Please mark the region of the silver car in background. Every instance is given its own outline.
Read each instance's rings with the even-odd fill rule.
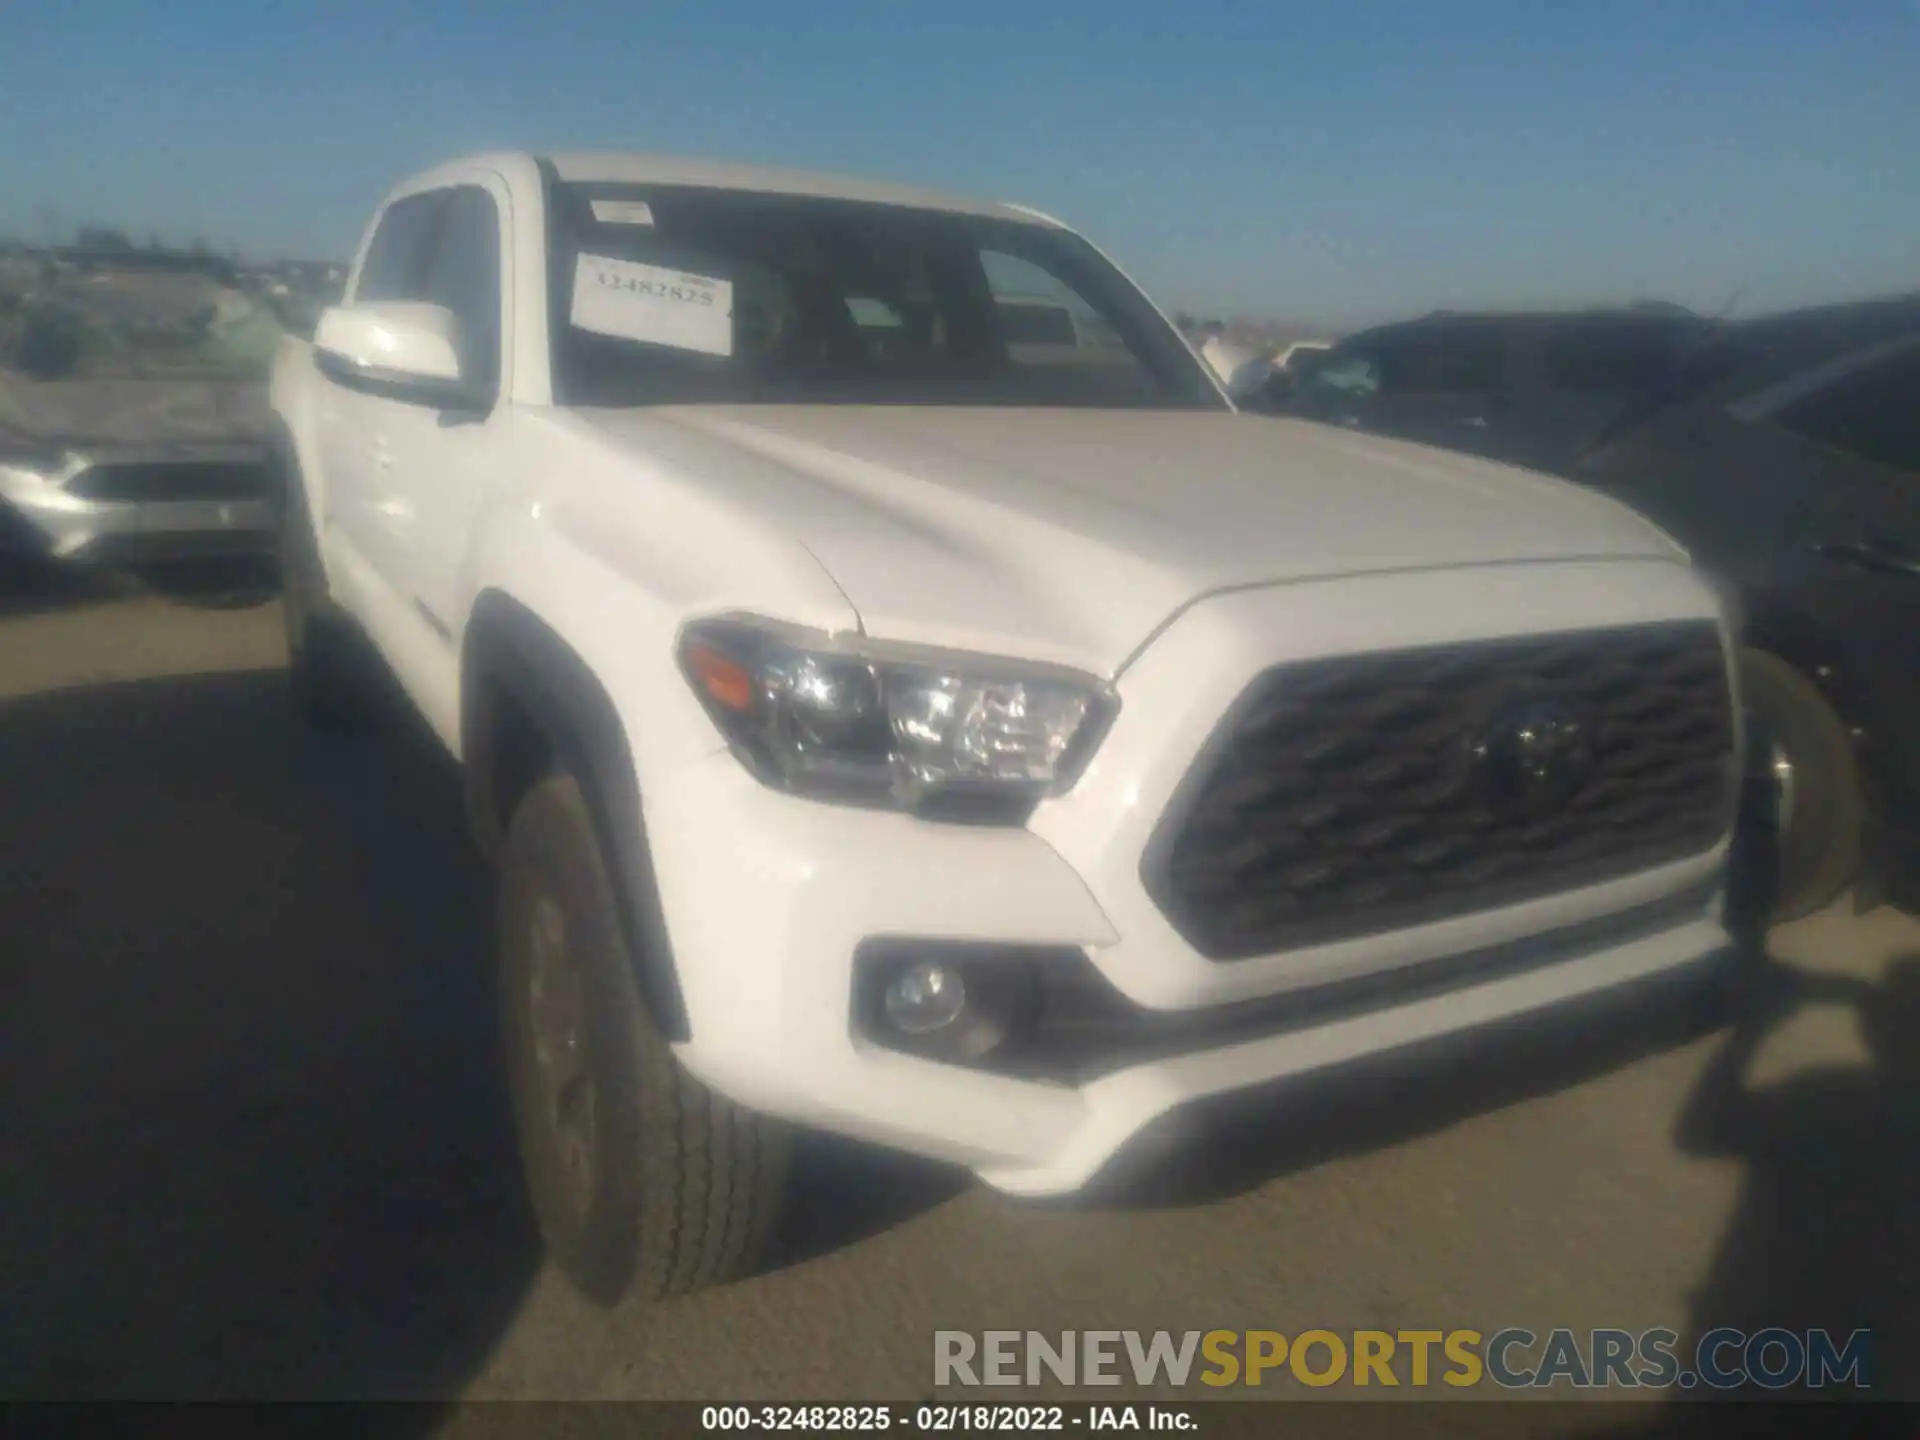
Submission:
[[[122,564],[270,553],[274,535],[264,373],[283,327],[273,312],[212,272],[147,270],[131,262],[88,269],[49,265],[10,290],[0,314],[0,548],[25,550],[57,560]]]

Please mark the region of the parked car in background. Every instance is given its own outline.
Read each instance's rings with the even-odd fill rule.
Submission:
[[[1311,340],[1289,343],[1274,355],[1272,363],[1275,372],[1296,382],[1316,368],[1333,348],[1336,342],[1329,340]]]
[[[1277,405],[1285,413],[1546,470],[1562,470],[1634,399],[1669,386],[1676,370],[1714,334],[1714,323],[1669,306],[1549,313],[1477,314],[1441,313],[1356,333],[1317,357]]]
[[[1271,353],[1257,347],[1236,343],[1219,334],[1206,336],[1199,347],[1199,353],[1222,386],[1237,403],[1251,400],[1263,394],[1275,372]]]
[[[1230,391],[1241,408],[1256,413],[1277,413],[1285,410],[1294,392],[1305,379],[1315,372],[1331,351],[1335,342],[1328,340],[1292,342],[1268,356],[1261,371],[1248,374],[1238,392]]]
[[[19,302],[0,336],[0,546],[72,561],[132,562],[271,552],[275,527],[266,491],[269,419],[264,379],[282,330],[274,316],[236,289],[205,273],[106,272],[60,278]]]
[[[1828,902],[1859,878],[1868,896],[1889,889],[1909,896],[1920,876],[1920,303],[1917,299],[1806,311],[1733,325],[1664,392],[1643,397],[1567,473],[1635,506],[1688,546],[1698,563],[1733,589],[1745,614],[1742,678],[1756,746],[1776,778],[1782,915],[1802,914]]]

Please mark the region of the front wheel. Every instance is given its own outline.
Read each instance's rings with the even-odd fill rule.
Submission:
[[[606,1306],[633,1292],[648,1300],[694,1291],[747,1274],[763,1259],[784,1206],[788,1180],[789,1127],[730,1102],[684,1071],[642,1001],[608,871],[582,791],[570,777],[558,774],[534,786],[513,815],[501,860],[498,914],[501,990],[510,1080],[524,1172],[549,1255],[579,1291]]]
[[[1812,681],[1791,665],[1769,652],[1749,648],[1741,654],[1741,675],[1747,710],[1750,790],[1766,809],[1773,842],[1774,896],[1769,919],[1785,921],[1811,914],[1838,898],[1853,882],[1861,861],[1866,800],[1848,728]]]

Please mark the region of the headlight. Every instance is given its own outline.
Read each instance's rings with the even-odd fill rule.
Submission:
[[[958,818],[1019,819],[1044,795],[1060,793],[1074,782],[1118,707],[1110,691],[1093,678],[1044,666],[881,645],[747,618],[691,624],[682,634],[679,660],[697,696],[743,763],[769,785],[816,796]]]

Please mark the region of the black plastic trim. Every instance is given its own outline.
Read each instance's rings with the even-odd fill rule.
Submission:
[[[479,416],[490,412],[496,403],[495,398],[482,388],[459,381],[440,381],[357,365],[316,347],[314,357],[315,368],[325,377],[342,388],[372,397],[460,416]]]
[[[470,821],[484,853],[498,853],[501,823],[492,789],[495,709],[489,691],[501,690],[534,721],[584,793],[608,866],[642,997],[666,1039],[677,1042],[690,1038],[689,1022],[661,906],[640,804],[638,780],[625,730],[609,696],[583,660],[561,637],[524,606],[496,592],[481,596],[467,628],[462,700],[463,752]]]
[[[1007,1077],[1077,1087],[1127,1068],[1315,1028],[1561,963],[1661,933],[1693,918],[1703,918],[1722,881],[1717,877],[1659,901],[1500,945],[1253,1000],[1181,1011],[1148,1009],[1127,998],[1078,949],[885,938],[868,939],[855,953],[854,1033],[885,1048]],[[889,1035],[876,1010],[880,986],[890,971],[914,958],[958,965],[964,976],[997,971],[1019,996],[1020,1017],[1004,1046],[974,1060],[962,1062],[931,1047]]]
[[[1504,904],[1520,903],[1702,854],[1711,847],[1689,843],[1647,849],[1624,859],[1610,859],[1578,871],[1556,871],[1549,882],[1530,878],[1475,891],[1467,902],[1335,915],[1292,926],[1273,943],[1256,948],[1217,946],[1193,924],[1193,909],[1172,883],[1171,857],[1222,759],[1233,749],[1245,718],[1265,704],[1272,681],[1295,666],[1291,663],[1261,671],[1235,700],[1193,760],[1143,850],[1138,872],[1147,894],[1184,940],[1209,959],[1228,964],[1305,946],[1343,941],[1455,918]],[[1549,634],[1467,642],[1457,646],[1419,647],[1363,653],[1369,659],[1485,648],[1492,651],[1504,644],[1568,638]],[[1617,636],[1624,633],[1715,629],[1710,621],[1677,621],[1599,630],[1594,635]],[[1722,833],[1731,832],[1737,807],[1739,776],[1729,766]]]

